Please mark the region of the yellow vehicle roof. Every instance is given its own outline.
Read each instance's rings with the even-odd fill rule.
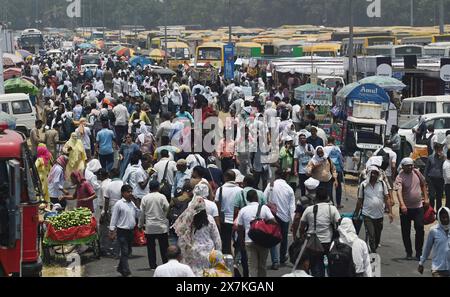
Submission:
[[[236,42],[236,47],[253,48],[257,47],[261,47],[261,44],[254,42],[238,42],[237,44]]]
[[[168,42],[167,45],[168,48],[189,48],[189,45],[187,43],[181,42]]]
[[[199,48],[218,47],[222,47],[226,44],[219,42],[206,42],[199,46]]]

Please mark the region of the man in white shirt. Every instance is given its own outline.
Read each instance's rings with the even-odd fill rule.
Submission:
[[[130,116],[127,108],[123,105],[121,100],[119,99],[118,99],[116,104],[112,111],[113,111],[116,121],[115,119],[114,127],[115,131],[118,141],[116,142],[121,143],[122,143],[125,136],[128,130],[128,121]]]
[[[292,107],[292,121],[295,127],[295,129],[297,132],[301,129],[300,124],[302,119],[301,118],[301,108],[299,104],[297,104]]]
[[[268,185],[264,193],[267,198],[267,201],[276,204],[277,208],[277,214],[275,217],[281,228],[283,238],[279,248],[277,246],[271,249],[272,269],[277,271],[279,268],[279,263],[284,264],[287,260],[287,250],[289,226],[290,222],[293,222],[295,214],[295,195],[292,187],[287,184],[285,173],[280,169],[275,172],[275,181]]]
[[[367,234],[369,238],[369,245],[371,253],[375,253],[381,240],[381,235],[383,228],[383,224],[385,205],[388,206],[390,223],[394,222],[393,221],[392,207],[388,202],[388,194],[387,185],[381,180],[379,178],[380,170],[375,166],[370,166],[368,169],[368,173],[369,179],[361,183],[358,192],[358,200],[355,213],[360,213],[361,208],[364,219],[364,225],[367,231]]]
[[[242,190],[236,182],[236,175],[234,171],[228,170],[224,175],[225,184],[221,187],[217,189],[215,197],[215,201],[219,210],[220,219],[221,223],[220,230],[222,242],[222,250],[223,254],[231,254],[231,244],[233,224],[234,212],[234,198],[237,194],[241,192]]]
[[[124,183],[130,185],[133,189],[137,186],[136,179],[136,173],[139,169],[141,166],[141,162],[139,154],[135,154],[131,156],[130,160],[130,164],[126,169],[122,179]]]
[[[162,121],[163,121],[159,126],[155,137],[157,141],[161,141],[161,138],[164,136],[170,137],[172,130],[171,114],[166,112],[162,114]]]
[[[123,198],[116,203],[113,209],[110,226],[110,239],[113,240],[117,239],[120,247],[120,261],[117,270],[123,277],[127,277],[131,275],[131,273],[128,262],[128,257],[132,254],[133,235],[133,231],[136,225],[136,222],[139,217],[140,213],[134,202],[136,201],[132,194],[133,190],[129,185],[124,185],[121,189],[121,194]]]
[[[139,228],[145,231],[147,242],[147,248],[149,265],[150,269],[157,269],[156,256],[156,240],[158,240],[161,258],[164,264],[168,261],[166,253],[169,245],[168,239],[169,223],[167,216],[169,209],[169,203],[165,196],[159,192],[160,188],[160,183],[157,181],[151,181],[149,184],[149,191],[151,192],[142,199],[140,208],[141,210],[141,215],[139,221]]]
[[[151,162],[151,156],[145,155],[144,155],[141,166],[136,170],[135,177],[135,187],[133,190],[133,194],[138,200],[138,207],[140,207],[139,201],[145,196],[149,193],[149,182],[151,178],[149,173],[146,171],[150,168]]]
[[[301,219],[300,232],[300,237],[305,238],[307,233],[311,234],[315,233],[325,250],[329,250],[333,239],[333,230],[335,230],[337,225],[341,218],[340,214],[336,207],[328,202],[329,201],[327,189],[319,187],[316,191],[316,197],[317,205],[309,206],[304,212]],[[314,277],[325,277],[325,269],[323,259],[325,253],[321,254],[315,255],[311,258],[311,272]]]
[[[182,97],[180,92],[178,88],[175,88],[173,92],[171,93],[170,98],[171,99],[174,106],[172,107],[175,109],[171,111],[175,113],[179,111],[180,107],[182,104]]]
[[[122,79],[117,76],[113,79],[113,95],[117,96],[122,93]]]
[[[174,184],[174,180],[175,174],[177,170],[177,163],[173,161],[170,160],[169,156],[169,152],[166,150],[162,150],[161,153],[161,160],[157,163],[155,164],[153,168],[155,171],[157,175],[157,179],[159,183],[162,183],[164,178],[164,174],[166,175],[165,178],[168,183],[168,184],[172,185]]]
[[[103,81],[101,79],[97,77],[93,85],[95,91],[99,92],[103,92],[105,91]]]
[[[164,264],[157,267],[153,276],[154,277],[195,277],[195,276],[191,268],[187,265],[181,264],[182,258],[181,249],[177,246],[170,246],[167,250],[167,255],[168,263]]]
[[[250,190],[247,194],[247,200],[249,204],[240,210],[237,218],[239,242],[243,245],[245,242],[245,248],[247,252],[250,277],[267,277],[266,266],[267,258],[269,253],[269,249],[260,246],[253,242],[248,235],[250,228],[250,223],[256,218],[259,208],[260,210],[259,218],[275,223],[276,221],[269,208],[264,205],[260,206],[257,192],[254,190]],[[244,246],[241,248],[244,249]]]

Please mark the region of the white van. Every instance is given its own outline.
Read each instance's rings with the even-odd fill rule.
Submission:
[[[29,95],[20,93],[16,94],[10,94],[0,95],[0,110],[12,116],[16,121],[16,130],[24,133],[28,136],[31,129],[34,128],[36,119],[36,111],[32,104],[30,100]]]
[[[400,126],[414,119],[419,118],[419,116],[427,114],[446,113],[450,113],[450,96],[421,96],[423,97],[408,98],[404,99],[401,105],[399,119],[399,126]]]

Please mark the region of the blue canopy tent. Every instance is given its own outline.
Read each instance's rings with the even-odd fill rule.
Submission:
[[[367,103],[380,104],[383,106],[383,111],[389,110],[390,98],[386,91],[382,88],[375,84],[366,84],[354,83],[348,85],[341,89],[337,95],[337,100],[339,108],[342,111],[347,115],[347,110],[352,109],[355,101],[363,103]]]
[[[132,58],[131,57],[130,62],[129,60],[131,66],[135,67],[139,64],[143,67],[147,65],[152,65],[155,63],[151,59],[145,56],[136,56]]]
[[[95,46],[89,43],[81,43],[83,44],[79,44],[77,47],[80,49],[94,49],[95,47]]]

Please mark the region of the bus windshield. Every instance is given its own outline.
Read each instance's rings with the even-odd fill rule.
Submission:
[[[198,59],[201,60],[221,60],[222,58],[222,49],[217,47],[218,48],[202,48],[198,50]]]
[[[168,48],[168,52],[171,58],[174,59],[180,60],[181,59],[188,59],[190,58],[189,54],[189,50],[186,48]]]
[[[40,35],[24,35],[26,36],[22,36],[21,39],[22,44],[26,46],[33,45],[39,45],[43,43],[43,37]]]

